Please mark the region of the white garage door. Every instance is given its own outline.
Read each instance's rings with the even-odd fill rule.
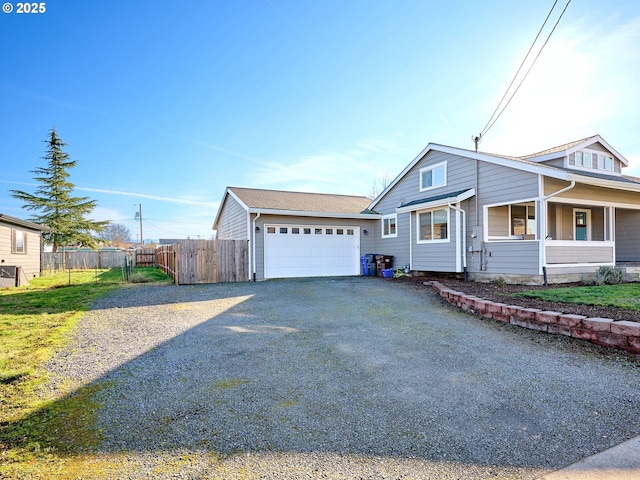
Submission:
[[[341,227],[293,225],[265,225],[265,245],[264,254],[265,278],[305,277],[326,276],[360,275],[360,236],[358,227]]]

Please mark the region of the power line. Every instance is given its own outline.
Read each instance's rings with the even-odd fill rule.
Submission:
[[[503,95],[480,135],[482,136],[487,130],[487,128],[504,100],[515,81],[531,52],[544,28],[547,22],[556,6],[558,0],[555,1],[544,22],[540,28],[526,55],[525,56],[522,61],[512,80]]]
[[[514,83],[531,52],[551,15],[555,8],[558,0],[555,1],[543,23],[523,60],[509,85],[497,106],[481,133],[473,139],[476,143],[476,152],[477,146],[482,137],[488,132],[500,117],[512,100],[520,88],[538,59],[551,37],[572,0],[568,0],[564,8],[553,27],[524,76],[523,76],[518,85],[500,111],[496,117],[497,112]]]

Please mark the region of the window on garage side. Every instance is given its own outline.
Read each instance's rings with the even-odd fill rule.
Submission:
[[[24,231],[20,230],[12,229],[12,253],[19,254],[27,254],[26,243],[26,235]]]
[[[417,225],[418,233],[417,243],[424,243],[436,241],[448,241],[448,233],[449,213],[448,209],[442,208],[429,211],[419,212]]]
[[[397,237],[397,214],[392,214],[390,215],[386,215],[382,217],[382,238],[388,238]]]
[[[275,234],[276,232],[276,228],[274,227],[267,227],[267,233],[270,234]]]

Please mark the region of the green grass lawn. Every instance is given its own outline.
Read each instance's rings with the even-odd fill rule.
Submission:
[[[56,422],[39,421],[38,416],[72,420],[70,413],[79,413],[77,401],[58,402],[52,412],[53,399],[42,399],[37,394],[37,387],[47,380],[43,365],[69,337],[68,333],[76,324],[82,313],[88,309],[94,300],[112,290],[126,286],[121,270],[117,268],[108,270],[80,270],[32,279],[28,287],[0,289],[0,477],[2,477],[2,463],[9,461],[19,461],[39,451],[43,440],[48,438],[46,428],[61,427]],[[170,279],[157,268],[138,268],[133,272],[132,280],[171,283]],[[87,403],[88,399],[81,394],[79,400]]]
[[[546,290],[540,290],[518,293],[513,296],[518,297],[535,298],[547,301],[572,303],[601,306],[616,307],[631,310],[640,310],[640,283],[634,283],[632,284],[626,284],[557,288]]]

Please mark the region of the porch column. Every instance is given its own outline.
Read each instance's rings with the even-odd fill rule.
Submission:
[[[538,214],[539,222],[539,243],[540,247],[539,262],[539,275],[542,275],[544,270],[543,269],[546,264],[546,248],[547,226],[547,211],[548,205],[547,201],[542,197],[538,202],[538,208],[539,216]]]

